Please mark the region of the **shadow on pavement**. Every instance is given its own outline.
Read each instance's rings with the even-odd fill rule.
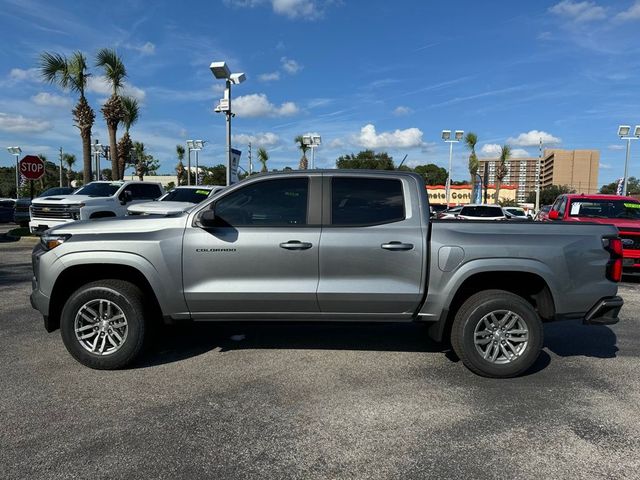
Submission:
[[[599,358],[615,358],[618,350],[616,334],[607,326],[594,326],[584,325],[579,321],[561,321],[557,322],[545,324],[545,336],[544,347],[556,354],[563,357],[574,356],[585,356]]]
[[[435,342],[428,337],[426,325],[419,324],[343,323],[276,323],[270,322],[265,324],[245,323],[197,323],[163,327],[156,333],[154,342],[144,359],[136,367],[145,367],[178,361],[199,355],[218,348],[222,351],[253,349],[298,349],[419,352],[450,352],[448,344]],[[457,361],[457,357],[451,353],[446,356],[452,361]]]

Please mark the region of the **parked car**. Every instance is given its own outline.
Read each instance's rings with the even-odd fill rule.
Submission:
[[[74,359],[91,368],[112,369],[129,365],[139,354],[153,322],[270,320],[424,322],[435,341],[449,340],[464,364],[477,374],[494,377],[511,377],[525,372],[536,361],[543,344],[543,320],[581,319],[588,324],[616,324],[623,301],[616,294],[621,271],[621,242],[613,225],[528,223],[516,226],[510,222],[431,222],[423,178],[415,173],[396,171],[305,170],[251,176],[181,215],[114,218],[96,222],[68,223],[48,230],[32,253],[33,279],[32,305],[43,314],[48,331],[60,327],[64,344]]]
[[[460,212],[462,208],[462,206],[458,206],[450,208],[449,208],[438,213],[437,216],[438,219],[455,219],[456,217]]]
[[[79,220],[83,220],[123,216],[127,213],[126,209],[128,204],[152,200],[161,196],[164,192],[160,183],[140,181],[98,181],[89,183],[70,195],[64,195],[50,196],[34,199],[31,206],[29,227],[31,232],[35,234],[40,234],[50,228]]]
[[[614,195],[590,194],[565,194],[558,197],[549,212],[547,221],[582,222],[587,222],[617,226],[622,241],[623,251],[623,266],[626,273],[640,274],[640,202],[632,197]]]
[[[542,205],[539,210],[534,217],[534,221],[547,221],[548,219],[548,213],[551,209],[551,205]]]
[[[507,218],[503,210],[499,205],[477,204],[470,204],[462,207],[459,213],[455,215],[455,219],[466,220],[482,220],[486,221],[497,220],[506,220]]]
[[[527,221],[532,220],[532,216],[526,212],[523,208],[517,207],[503,207],[502,209],[504,213],[508,220],[523,221]]]
[[[13,218],[16,200],[12,199],[4,198],[0,198],[0,223],[5,223],[12,222]]]
[[[181,213],[188,210],[199,203],[214,195],[225,188],[224,186],[182,186],[176,187],[159,198],[156,201],[139,203],[129,206],[127,210],[129,215],[148,215],[152,214],[161,215],[172,215]]]
[[[30,207],[33,199],[28,198],[19,198],[16,202],[14,217],[13,222],[23,227],[28,227],[30,219]],[[35,198],[41,198],[58,195],[69,195],[76,189],[69,187],[55,187],[46,190]]]
[[[437,217],[439,213],[443,212],[448,209],[448,206],[443,204],[430,204],[429,209],[430,207],[430,213],[432,217]]]

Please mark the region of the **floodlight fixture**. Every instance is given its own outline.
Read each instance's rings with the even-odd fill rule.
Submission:
[[[226,79],[226,80],[230,79],[231,73],[226,63],[227,62],[212,62],[210,65],[210,69],[214,76],[218,79]]]
[[[15,146],[11,147],[7,147],[8,152],[12,155],[19,155],[22,151],[20,147],[18,146]]]
[[[442,139],[445,141],[449,140],[451,137],[451,130],[442,130]]]
[[[206,143],[202,140],[195,140],[194,143],[194,149],[198,149],[200,150],[204,148],[204,143]]]
[[[245,73],[232,73],[229,78],[232,83],[237,85],[242,83],[246,80],[246,76]]]
[[[306,135],[302,136],[302,144],[305,145],[311,145],[312,143],[312,139],[310,135]]]
[[[461,141],[462,140],[464,135],[464,131],[460,130],[456,130],[455,133],[455,138],[457,141]]]
[[[320,145],[321,143],[321,136],[317,135],[312,135],[312,144],[315,145]]]
[[[640,138],[640,125],[636,125],[634,129],[634,136]]]
[[[631,127],[627,125],[622,125],[618,127],[618,134],[620,137],[624,137],[628,135],[630,133]]]

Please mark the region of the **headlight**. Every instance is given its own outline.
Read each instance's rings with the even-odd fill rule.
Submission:
[[[69,239],[71,235],[60,235],[44,234],[40,240],[42,247],[47,251],[51,250],[57,247]]]

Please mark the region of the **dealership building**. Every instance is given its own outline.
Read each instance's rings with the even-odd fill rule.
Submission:
[[[521,203],[525,202],[528,194],[536,189],[536,177],[540,171],[541,189],[553,185],[565,185],[579,193],[585,193],[589,194],[598,192],[598,175],[600,155],[599,150],[580,150],[544,149],[540,164],[540,170],[538,170],[538,157],[514,158],[507,162],[508,173],[504,179],[503,184],[514,186],[516,190],[516,202]],[[479,174],[484,175],[486,169],[489,184],[495,184],[495,171],[500,159],[494,158],[479,159]]]

